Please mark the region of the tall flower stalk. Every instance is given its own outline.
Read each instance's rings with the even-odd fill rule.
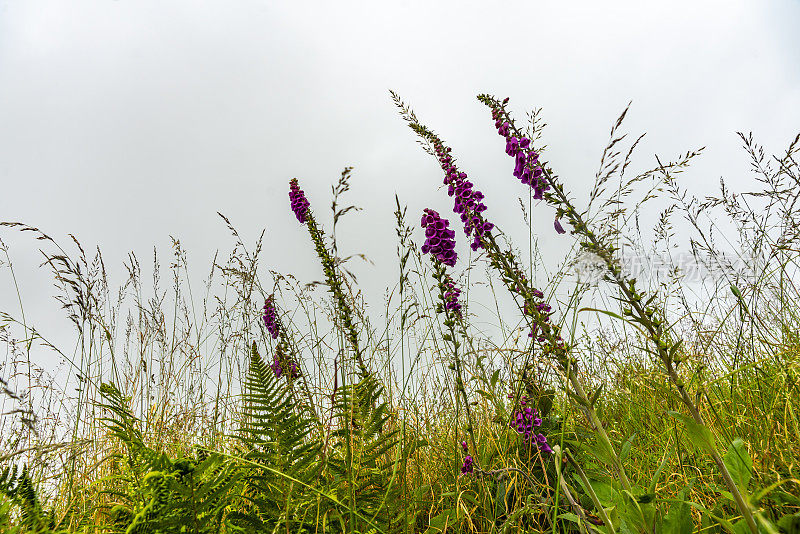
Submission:
[[[572,234],[580,237],[580,247],[602,259],[607,271],[606,279],[617,286],[626,305],[623,314],[628,320],[641,326],[654,346],[656,354],[672,384],[678,391],[680,398],[690,413],[694,423],[708,429],[697,406],[686,389],[685,385],[677,373],[677,367],[683,361],[680,352],[682,341],[674,339],[663,315],[653,304],[658,294],[647,295],[638,289],[635,278],[626,278],[623,274],[616,255],[618,248],[593,231],[566,195],[563,187],[551,172],[538,163],[538,155],[528,140],[516,126],[506,107],[508,99],[501,101],[489,95],[483,94],[477,98],[490,108],[498,133],[506,138],[507,152],[516,158],[515,176],[519,168],[521,176],[538,174],[536,185],[529,183],[546,202],[556,208],[557,214],[554,225],[559,234],[564,232],[558,217],[563,216],[573,228]],[[755,534],[758,530],[751,508],[741,494],[716,447],[711,443],[708,449],[750,531]]]
[[[590,400],[576,373],[577,362],[570,354],[569,348],[560,335],[560,327],[551,321],[552,306],[544,300],[543,292],[533,286],[524,274],[513,252],[500,247],[492,232],[494,225],[486,220],[483,214],[486,208],[482,203],[459,203],[458,198],[453,211],[462,214],[462,220],[470,222],[464,229],[466,234],[473,237],[472,250],[480,248],[487,254],[491,266],[497,271],[508,290],[518,298],[517,302],[530,327],[530,335],[541,348],[542,355],[555,360],[566,376],[572,391],[571,397],[588,418],[604,448],[611,452],[612,467],[624,489],[632,493],[634,489],[594,407],[594,399]],[[451,155],[451,151],[435,133],[420,123],[412,111],[405,107],[397,96],[393,95],[403,117],[412,129],[425,142],[428,153],[436,157],[445,173],[444,183],[449,186],[448,193],[455,180],[460,180],[455,185],[467,183],[471,192],[472,186],[465,174],[458,169]],[[540,176],[548,176],[544,170],[537,174],[534,168],[529,174],[528,184],[541,191],[542,196],[550,199],[549,187],[556,187],[549,181],[542,183]],[[538,158],[528,160],[530,165],[538,165]],[[482,228],[479,233],[473,232],[476,227]],[[484,198],[481,193],[480,202]]]
[[[456,375],[456,407],[460,401],[463,405],[467,418],[467,432],[470,438],[473,452],[477,453],[477,448],[471,411],[466,392],[459,349],[462,345],[458,339],[456,327],[462,318],[461,303],[459,302],[460,290],[447,272],[447,267],[453,267],[457,259],[455,248],[455,231],[449,229],[449,221],[443,218],[434,210],[425,208],[420,224],[425,230],[426,241],[421,248],[422,254],[430,254],[434,269],[433,273],[439,292],[439,302],[437,312],[444,314],[443,326],[448,330],[443,339],[451,344],[453,351],[453,365]],[[461,473],[473,472],[474,458],[467,454],[461,467]],[[465,454],[469,451],[466,442],[462,442]]]
[[[292,209],[298,221],[306,226],[323,268],[327,286],[334,299],[335,306],[346,338],[353,352],[356,364],[362,378],[366,378],[369,373],[363,359],[363,352],[360,347],[352,309],[346,299],[341,278],[336,267],[336,263],[325,245],[323,235],[316,222],[307,199],[296,178],[289,181],[290,189],[289,195]]]

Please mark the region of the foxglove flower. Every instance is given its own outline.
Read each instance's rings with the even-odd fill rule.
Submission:
[[[279,343],[273,358],[273,362],[270,366],[277,379],[283,376],[292,379],[299,377],[300,373],[297,363],[285,351],[283,342]]]
[[[464,459],[461,469],[461,473],[464,474],[469,473],[473,473],[473,466],[474,462],[471,455],[467,455]]]
[[[273,357],[273,362],[270,366],[274,373],[276,377],[276,378],[280,378],[283,374],[283,370],[280,362],[277,356],[277,355]]]
[[[467,180],[467,173],[459,172],[450,153],[452,149],[444,146],[440,139],[434,138],[433,144],[437,158],[445,174],[443,183],[448,186],[448,195],[454,198],[454,204],[453,211],[459,214],[464,227],[465,234],[474,239],[470,246],[474,252],[483,246],[481,242],[482,237],[493,229],[494,225],[484,219],[482,214],[487,208],[483,201],[484,195],[479,191],[473,189],[473,184]]]
[[[279,329],[277,321],[277,318],[273,295],[270,295],[266,300],[263,309],[263,320],[268,331],[273,339],[278,338],[279,333]]]
[[[277,379],[283,376],[290,378],[297,378],[300,374],[297,363],[293,360],[287,350],[288,346],[278,323],[277,313],[274,301],[274,295],[270,295],[266,300],[263,310],[263,319],[270,336],[274,339],[280,338],[275,348],[273,360],[270,366]]]
[[[518,411],[516,413],[512,425],[518,433],[522,435],[525,441],[530,441],[533,436],[534,429],[542,425],[542,420],[538,416],[538,411],[529,407],[523,407]]]
[[[501,108],[493,108],[492,114],[498,134],[504,137],[506,141],[506,153],[510,156],[515,158],[514,176],[518,178],[522,183],[531,187],[534,191],[533,199],[543,199],[543,195],[550,187],[543,175],[543,170],[539,162],[539,155],[531,146],[531,140],[525,137],[517,137],[512,135],[510,123],[504,120]]]
[[[515,431],[520,434],[525,442],[536,444],[541,451],[547,453],[551,453],[552,451],[543,433],[535,433],[535,430],[542,425],[542,420],[539,416],[538,410],[528,407],[524,407],[527,399],[524,395],[519,402],[523,406],[517,410],[511,424]]]
[[[545,436],[541,433],[537,435],[537,445],[540,450],[545,453],[553,453],[552,449],[549,445]]]
[[[455,232],[448,228],[450,222],[445,219],[441,218],[437,211],[425,208],[420,225],[425,229],[426,243],[420,248],[423,254],[429,253],[442,263],[451,267],[455,265],[457,254],[455,251]]]
[[[536,336],[541,326],[543,330],[547,330],[552,312],[552,307],[545,301],[543,292],[536,288],[530,289],[530,297],[526,297],[524,293],[523,286],[527,287],[529,284],[523,272],[516,271],[521,284],[511,289],[521,295],[526,299],[523,308],[523,313],[532,318],[532,329],[528,336],[532,338],[536,337],[537,341],[544,342],[548,339],[543,335]],[[559,335],[556,339],[558,343],[563,343]]]
[[[297,219],[301,224],[305,224],[308,211],[310,205],[304,194],[303,190],[299,188],[298,181],[295,177],[290,182],[290,189],[289,196],[292,210],[295,214]]]
[[[461,317],[461,305],[458,300],[461,291],[455,284],[448,274],[447,276],[446,274],[445,283],[446,290],[444,294],[444,305],[447,310],[451,310],[459,317]]]

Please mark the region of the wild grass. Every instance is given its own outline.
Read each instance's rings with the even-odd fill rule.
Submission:
[[[230,252],[215,257],[200,286],[180,242],[174,238],[168,260],[155,252],[149,269],[131,252],[122,283],[113,288],[100,250],[88,254],[74,236],[65,245],[40,229],[17,222],[2,223],[3,232],[23,232],[37,241],[58,290],[57,301],[74,328],[74,347],[60,347],[45,338],[28,313],[16,280],[12,249],[0,240],[1,269],[19,297],[0,310],[0,335],[8,351],[1,365],[0,520],[4,532],[712,532],[800,532],[800,349],[797,272],[800,250],[798,135],[779,156],[768,156],[750,135],[739,135],[750,161],[754,187],[735,193],[722,181],[717,197],[695,198],[680,176],[703,150],[645,163],[635,153],[642,138],[623,134],[626,109],[613,126],[588,199],[575,199],[545,157],[540,111],[530,113],[524,126],[515,122],[507,102],[481,94],[504,140],[526,138],[531,144],[511,150],[519,171],[537,175],[520,189],[521,225],[528,224],[528,252],[518,250],[512,229],[490,228],[463,238],[458,214],[441,212],[454,231],[459,260],[453,268],[428,254],[419,217],[395,200],[396,227],[384,232],[397,240],[397,271],[387,274],[387,292],[380,308],[368,308],[345,254],[336,244],[336,224],[357,209],[347,204],[351,167],[333,184],[330,215],[320,208],[326,199],[309,198],[311,209],[298,215],[297,234],[308,232],[321,263],[320,282],[270,270],[262,249],[268,234],[247,245],[230,219],[221,215],[233,238]],[[447,175],[459,180],[453,151],[393,93],[402,117]],[[537,234],[556,230],[530,223],[532,212],[554,214],[571,248],[554,273],[535,245]],[[466,213],[488,223],[496,206],[513,202],[492,197],[486,181],[475,175],[467,188],[486,191],[486,212],[469,203]],[[527,406],[539,410],[532,441],[511,424]],[[277,314],[275,335],[261,317],[269,296]],[[461,289],[461,311],[447,304],[450,280]],[[429,196],[441,195],[441,174],[432,170]],[[58,360],[56,373],[44,368]]]

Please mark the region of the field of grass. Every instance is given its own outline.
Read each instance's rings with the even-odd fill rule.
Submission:
[[[14,222],[2,223],[1,232],[26,232],[45,253],[63,308],[75,328],[74,351],[55,346],[10,302],[1,303],[0,334],[7,350],[1,366],[0,521],[2,532],[169,533],[186,532],[383,533],[446,532],[482,533],[565,532],[603,533],[800,532],[800,359],[798,270],[800,258],[800,135],[778,156],[767,156],[750,136],[740,135],[752,163],[753,188],[731,192],[723,182],[718,197],[695,198],[679,179],[699,150],[637,170],[632,162],[639,138],[623,134],[624,112],[614,126],[588,199],[575,199],[546,157],[538,113],[516,122],[506,100],[478,96],[508,155],[508,167],[497,172],[519,182],[524,219],[539,208],[557,215],[552,224],[528,224],[530,243],[516,243],[491,221],[492,207],[513,202],[483,196],[487,183],[457,165],[458,146],[451,148],[392,93],[400,115],[441,170],[424,195],[450,195],[454,213],[411,213],[397,200],[396,227],[385,232],[397,240],[397,270],[387,276],[385,302],[369,309],[334,239],[336,224],[352,210],[345,204],[352,169],[346,168],[334,186],[331,214],[321,208],[331,199],[306,198],[299,180],[287,185],[287,206],[297,217],[296,232],[320,257],[320,281],[301,280],[262,265],[262,240],[248,246],[227,218],[235,243],[228,257],[217,256],[202,287],[195,285],[181,243],[174,240],[167,285],[156,257],[151,282],[135,255],[130,255],[124,284],[112,288],[101,254],[88,255],[76,240],[64,246],[37,228]],[[547,274],[532,239],[545,231],[572,245],[558,272]],[[14,280],[13,251],[0,240],[2,275]],[[44,353],[62,362],[58,380],[40,369]],[[687,256],[672,255],[678,242],[691,248]],[[644,269],[631,273],[630,256],[644,262]]]

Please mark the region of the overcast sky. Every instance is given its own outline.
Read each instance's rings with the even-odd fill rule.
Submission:
[[[420,149],[389,99],[388,89],[396,90],[453,148],[463,168],[486,195],[487,216],[505,227],[520,223],[515,198],[523,193],[486,109],[474,99],[482,91],[509,98],[520,119],[528,109],[543,107],[550,162],[568,186],[582,192],[591,183],[612,122],[631,99],[628,131],[649,133],[640,150],[639,166],[702,146],[709,147],[685,182],[698,195],[713,191],[721,175],[735,184],[747,183],[747,160],[735,131],[751,131],[772,152],[783,150],[800,126],[800,1],[550,2],[327,2],[88,0],[54,1],[2,0],[0,12],[0,220],[26,221],[61,241],[72,232],[87,248],[102,247],[108,269],[121,275],[128,250],[149,259],[154,244],[167,255],[170,235],[180,238],[189,252],[189,264],[205,275],[215,249],[228,250],[232,239],[215,212],[227,214],[249,242],[267,227],[264,267],[293,272],[308,280],[321,278],[307,236],[288,209],[287,182],[296,175],[323,221],[327,221],[331,186],[344,166],[355,166],[350,201],[365,208],[343,225],[346,252],[365,252],[376,264],[363,270],[369,294],[376,296],[396,278],[393,208],[395,192],[415,219],[425,206],[450,215],[451,201],[440,189],[441,175],[435,161]],[[48,278],[31,272],[38,261],[36,241],[2,228],[0,238],[9,243],[29,312],[40,324],[55,307]],[[16,312],[13,288],[4,270],[0,286],[0,309]],[[555,248],[551,212],[541,205],[542,246]]]

